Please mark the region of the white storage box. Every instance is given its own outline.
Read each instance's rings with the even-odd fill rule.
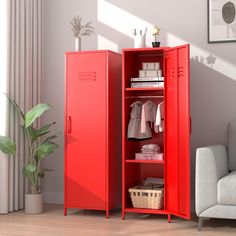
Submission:
[[[145,62],[143,63],[142,64],[142,70],[159,70],[160,68],[160,63],[158,62]]]
[[[146,77],[146,70],[139,70],[139,76],[140,78],[145,77]]]
[[[163,156],[164,157],[163,153],[149,153],[151,154],[143,153],[135,153],[135,159],[138,160],[155,160],[162,161],[164,160]]]
[[[155,68],[155,63],[153,62],[147,62],[149,63],[145,62],[142,64],[142,69],[145,70],[154,70]]]
[[[158,77],[158,70],[147,70],[145,74],[145,77]]]
[[[162,77],[162,70],[158,70],[157,73],[157,77]]]
[[[161,63],[158,62],[154,63],[154,68],[155,70],[159,70],[160,68],[160,64]]]

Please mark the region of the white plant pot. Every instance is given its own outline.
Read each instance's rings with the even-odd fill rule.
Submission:
[[[43,212],[43,203],[42,194],[25,194],[25,213],[30,214],[39,214]]]

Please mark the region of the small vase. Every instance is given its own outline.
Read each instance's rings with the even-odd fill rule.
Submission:
[[[75,51],[81,51],[81,39],[82,38],[79,37],[75,38]]]
[[[145,48],[146,47],[145,38],[146,40],[146,35],[138,35],[134,36],[134,48]]]
[[[25,194],[25,213],[28,214],[39,214],[43,212],[43,205],[42,194],[38,193],[39,194]]]
[[[160,47],[160,42],[154,41],[156,42],[152,42],[152,46],[155,47]]]

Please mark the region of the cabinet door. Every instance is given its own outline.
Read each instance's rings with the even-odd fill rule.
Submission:
[[[189,90],[189,45],[186,45],[177,47],[167,51],[165,60],[166,66],[165,102],[165,123],[166,127],[165,132],[166,180],[166,209],[170,211],[173,214],[188,219],[190,218],[190,149],[190,143],[189,139],[190,131],[190,113]]]
[[[106,179],[106,161],[107,153],[106,148],[107,129],[106,124],[107,120],[106,107],[106,53],[79,53],[67,55],[66,108],[66,154],[67,158],[66,165],[66,181],[67,207],[74,207],[92,209],[105,209]]]

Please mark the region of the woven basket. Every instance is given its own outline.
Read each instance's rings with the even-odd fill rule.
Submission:
[[[153,190],[155,189],[140,189],[140,185],[134,187],[129,189],[129,193],[131,198],[133,207],[136,208],[142,208],[159,209],[163,208],[164,190],[162,189]]]

